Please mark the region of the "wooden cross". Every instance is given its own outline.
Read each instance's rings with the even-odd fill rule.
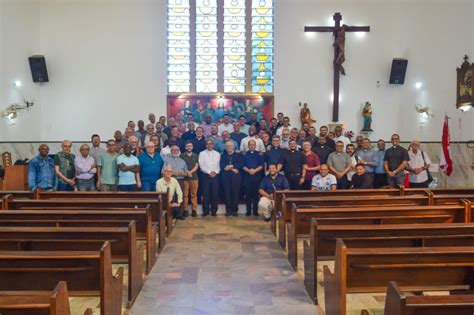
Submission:
[[[370,32],[370,26],[353,26],[341,25],[342,15],[339,13],[334,13],[333,19],[335,22],[335,26],[305,26],[304,32],[332,32],[334,36],[335,40],[333,45],[334,47],[334,86],[333,109],[333,122],[338,122],[339,118],[339,98],[340,76],[340,72],[345,76],[345,71],[341,64],[345,61],[345,32]]]

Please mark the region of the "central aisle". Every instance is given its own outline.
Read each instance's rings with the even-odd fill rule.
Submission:
[[[157,264],[147,278],[144,286],[130,313],[134,315],[182,314],[316,314],[316,307],[311,302],[300,279],[290,266],[282,250],[270,231],[269,224],[255,218],[218,216],[217,218],[189,218],[178,223],[159,258]]]

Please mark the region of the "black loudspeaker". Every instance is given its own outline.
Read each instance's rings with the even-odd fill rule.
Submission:
[[[407,68],[408,60],[395,58],[394,60],[393,58],[392,64],[389,83],[392,84],[399,84],[403,85],[404,84],[406,72]]]
[[[37,55],[29,57],[29,62],[33,80],[36,83],[49,82],[49,79],[46,64],[45,57],[41,55]]]

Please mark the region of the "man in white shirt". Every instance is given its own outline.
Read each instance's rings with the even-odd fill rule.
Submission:
[[[411,150],[408,151],[409,159],[407,168],[409,172],[409,184],[410,188],[428,188],[430,182],[428,179],[428,170],[431,164],[431,162],[427,154],[420,150],[420,141],[414,140],[411,144]]]
[[[336,137],[333,140],[337,143],[338,141],[342,141],[344,145],[343,151],[344,150],[345,151],[346,150],[346,146],[351,143],[350,139],[342,135],[342,130],[343,131],[341,126],[337,126],[335,129],[335,133]]]
[[[266,151],[263,141],[259,138],[256,137],[256,127],[254,126],[250,126],[249,129],[249,136],[246,137],[242,139],[240,147],[241,154],[245,154],[249,149],[248,146],[248,142],[251,140],[255,140],[256,144],[256,151],[263,153]]]
[[[228,114],[224,114],[223,118],[223,122],[218,127],[218,135],[222,137],[222,134],[224,131],[228,131],[229,133],[233,132],[233,126],[230,122],[230,118]]]
[[[314,191],[323,191],[336,190],[337,188],[337,181],[336,177],[332,174],[329,173],[329,169],[327,165],[323,163],[320,167],[320,174],[318,174],[313,177],[311,186],[312,186],[311,190]]]
[[[201,180],[203,199],[203,217],[209,215],[210,210],[212,217],[217,215],[219,192],[219,178],[218,174],[220,173],[220,154],[214,150],[214,141],[209,138],[206,142],[206,149],[199,154],[199,164],[201,171]]]
[[[290,121],[289,117],[284,117],[283,120],[283,125],[277,129],[276,135],[282,136],[283,130],[286,129],[291,130]]]

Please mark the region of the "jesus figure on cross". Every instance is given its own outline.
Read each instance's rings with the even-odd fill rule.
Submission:
[[[333,44],[334,50],[334,86],[333,109],[333,122],[338,122],[339,118],[339,90],[340,74],[346,75],[345,68],[341,65],[345,62],[345,36],[346,32],[370,32],[370,26],[353,26],[341,25],[342,15],[339,13],[335,13],[333,17],[336,26],[305,26],[305,32],[332,32],[335,39]]]

